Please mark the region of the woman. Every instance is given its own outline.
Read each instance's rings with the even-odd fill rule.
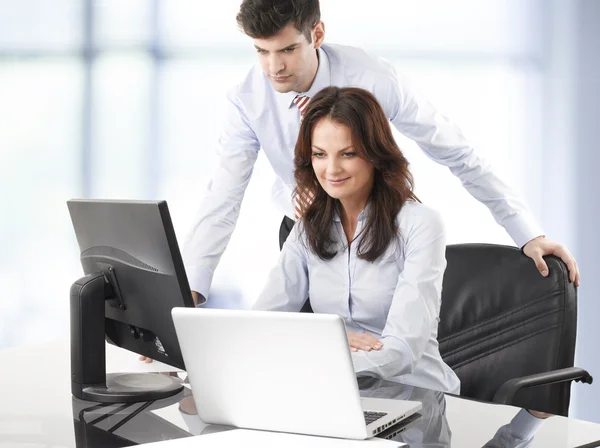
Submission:
[[[413,182],[406,160],[396,144],[383,110],[373,95],[363,89],[328,87],[315,95],[305,112],[295,150],[296,195],[312,198],[303,202],[302,217],[294,227],[282,250],[280,258],[254,308],[262,310],[299,311],[309,295],[314,312],[337,314],[344,318],[355,369],[359,376],[373,376],[440,391],[458,393],[461,386],[457,376],[441,359],[437,339],[443,273],[445,268],[445,231],[439,214],[418,202],[413,192]]]

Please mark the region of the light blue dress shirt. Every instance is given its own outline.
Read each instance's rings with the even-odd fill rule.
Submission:
[[[446,246],[444,226],[438,213],[423,204],[408,201],[397,216],[399,235],[398,243],[392,243],[378,260],[370,262],[358,258],[357,251],[362,229],[370,210],[368,206],[359,216],[355,239],[349,247],[339,218],[335,220],[331,236],[336,243],[337,254],[332,260],[322,260],[308,248],[301,222],[295,226],[283,248],[278,262],[270,274],[266,286],[254,305],[255,310],[299,311],[309,295],[314,312],[342,315],[348,332],[366,332],[381,340],[384,346],[378,351],[351,353],[357,376],[371,376],[438,391],[459,393],[460,385],[458,377],[441,358],[437,339],[443,274],[446,266],[445,252]]]
[[[320,90],[331,85],[342,87],[359,87],[372,92],[381,104],[387,116],[400,133],[414,140],[432,160],[446,166],[456,175],[471,194],[489,208],[497,222],[505,228],[519,247],[543,233],[521,200],[501,181],[468,143],[457,127],[433,108],[403,77],[397,75],[393,66],[386,61],[357,48],[325,43],[318,51],[319,66],[312,85],[308,92],[293,92],[281,94],[274,90],[258,64],[251,69],[244,80],[227,95],[227,120],[218,145],[220,163],[209,185],[192,228],[183,246],[183,257],[191,289],[207,297],[215,270],[235,228],[245,190],[249,182],[259,150],[263,150],[277,177],[272,191],[274,199],[284,214],[293,219],[292,191],[295,185],[293,170],[294,149],[299,129],[299,111],[292,101],[298,93],[302,93],[312,98]]]

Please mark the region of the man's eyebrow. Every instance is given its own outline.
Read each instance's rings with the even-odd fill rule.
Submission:
[[[293,43],[295,44],[291,44],[286,47],[283,48],[277,51],[285,51],[285,50],[294,48],[298,46],[300,44],[298,43]]]
[[[300,44],[298,43],[293,43],[281,49],[277,50],[278,51],[284,51],[290,49],[295,48]],[[261,51],[267,51],[268,53],[268,50],[266,50],[256,45],[254,45],[255,49]]]

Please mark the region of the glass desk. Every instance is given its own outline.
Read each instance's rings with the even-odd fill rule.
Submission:
[[[169,439],[204,435],[233,428],[206,424],[197,416],[189,384],[177,395],[164,400],[130,404],[100,404],[78,400],[70,394],[70,354],[68,340],[0,351],[0,448],[67,447],[123,447]],[[509,423],[520,410],[513,407],[479,402],[432,391],[370,378],[361,378],[358,383],[363,396],[421,401],[423,410],[413,419],[403,422],[387,430],[387,435],[412,447],[481,447],[493,440],[499,428]],[[554,416],[544,422],[529,446],[536,447],[576,447],[600,440],[600,425],[569,418]],[[118,366],[131,365],[137,354],[114,348],[107,350],[107,371],[122,371]],[[519,446],[518,441],[508,442],[504,440],[488,446]],[[180,377],[185,378],[185,373],[179,372]]]

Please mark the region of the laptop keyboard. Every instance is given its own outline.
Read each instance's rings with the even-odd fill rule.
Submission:
[[[388,414],[384,412],[376,412],[364,411],[364,415],[366,424],[368,425],[373,422],[386,415]]]

